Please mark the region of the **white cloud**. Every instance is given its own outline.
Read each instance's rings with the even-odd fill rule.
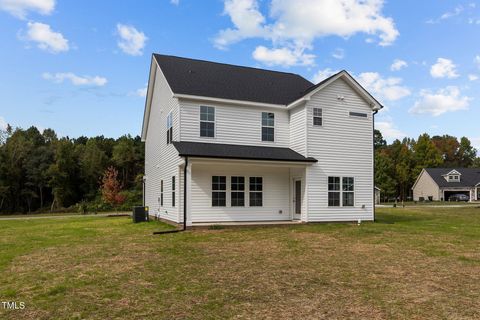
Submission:
[[[479,69],[480,69],[480,55],[476,55],[474,59],[474,63],[476,64]]]
[[[146,83],[145,87],[138,89],[135,91],[134,95],[141,97],[146,97],[148,88]]]
[[[329,77],[334,74],[335,74],[339,72],[338,70],[333,70],[329,68],[325,68],[327,69],[320,70],[315,73],[312,78],[313,83],[318,83],[323,80]]]
[[[430,114],[434,116],[438,116],[444,113],[464,110],[468,109],[471,98],[465,96],[461,96],[460,90],[454,86],[451,86],[441,89],[434,93],[427,90],[422,90],[420,93],[421,99],[417,101],[409,111],[410,113],[421,114]]]
[[[390,140],[401,139],[407,136],[406,134],[396,127],[396,126],[391,120],[387,119],[388,120],[380,121],[376,121],[375,124],[375,128],[381,131],[382,135],[385,139]]]
[[[53,12],[55,5],[55,0],[0,0],[0,9],[7,12],[16,17],[24,20],[29,12],[35,12],[43,15],[47,15]]]
[[[391,101],[398,100],[411,94],[410,90],[404,86],[401,85],[403,79],[394,77],[384,78],[378,73],[374,72],[365,72],[358,75],[358,80],[362,86],[363,86],[374,95],[378,97],[382,100],[389,100]]]
[[[181,0],[170,0],[170,3],[174,5],[179,5],[180,1]]]
[[[466,9],[461,5],[459,5],[452,10],[453,11],[448,11],[444,13],[439,17],[435,19],[430,19],[425,22],[429,24],[434,24],[439,23],[443,20],[446,20],[459,15]],[[469,5],[470,8],[474,8],[476,6],[473,6]]]
[[[42,73],[42,77],[47,80],[50,80],[56,83],[62,83],[68,79],[73,85],[78,86],[86,85],[89,86],[103,86],[107,83],[107,79],[103,77],[97,76],[78,76],[70,72],[65,73],[57,73],[53,74],[49,73]]]
[[[274,48],[270,49],[263,46],[257,46],[252,55],[254,59],[265,64],[269,66],[273,66],[277,65],[287,67],[298,65],[313,65],[315,56],[312,54],[307,54],[302,51],[304,50],[295,49],[291,49],[286,47],[280,48]]]
[[[6,121],[3,117],[0,116],[0,130],[6,130],[6,129],[8,125]]]
[[[57,53],[67,51],[69,50],[69,42],[61,33],[53,31],[49,25],[47,24],[36,22],[28,22],[27,27],[28,29],[26,35],[21,37],[25,40],[36,42],[38,47],[43,50],[48,51],[52,53]]]
[[[452,62],[454,61],[444,58],[437,58],[437,63],[431,66],[430,73],[433,78],[455,78],[459,76],[456,69],[456,65]]]
[[[215,46],[218,48],[225,48],[230,44],[240,41],[246,38],[255,37],[267,37],[266,29],[263,25],[265,21],[264,16],[259,11],[259,7],[256,0],[224,0],[224,14],[229,16],[235,27],[234,29],[222,29],[214,40]]]
[[[345,51],[343,49],[339,48],[337,48],[337,50],[336,48],[332,54],[332,56],[333,58],[341,60],[342,59],[345,57]]]
[[[392,18],[382,16],[383,0],[370,0],[366,1],[354,0],[324,0],[320,1],[310,0],[270,0],[268,16],[272,22],[268,24],[264,14],[260,12],[258,0],[224,0],[224,14],[229,16],[233,24],[232,28],[221,30],[215,38],[214,43],[217,48],[225,48],[232,44],[248,38],[261,38],[272,42],[273,47],[286,47],[301,51],[311,49],[315,38],[330,36],[338,36],[347,38],[358,33],[365,33],[371,36],[378,36],[380,45],[385,46],[392,44],[399,35]]]
[[[475,149],[477,149],[478,152],[480,152],[480,137],[475,137],[477,138],[470,138],[469,140],[471,141],[472,145]]]
[[[470,81],[475,81],[479,79],[479,76],[475,74],[470,74],[469,73],[468,78]]]
[[[134,56],[138,56],[143,54],[143,49],[148,39],[144,33],[137,30],[134,26],[124,25],[119,23],[117,26],[117,32],[120,37],[117,43],[118,47],[125,53]]]
[[[406,68],[408,65],[409,64],[405,61],[400,59],[395,59],[392,64],[390,68],[391,71],[398,71],[402,69],[402,68]]]

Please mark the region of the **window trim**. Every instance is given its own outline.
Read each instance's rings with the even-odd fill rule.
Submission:
[[[230,207],[246,207],[246,189],[245,176],[241,176],[238,175],[234,176],[230,176],[230,190],[229,188],[230,196]],[[243,190],[233,190],[232,185],[233,187],[233,178],[243,178]],[[234,205],[233,202],[233,193],[242,193],[243,195],[243,205]]]
[[[199,136],[200,138],[215,139],[216,137],[216,127],[217,129],[216,122],[216,107],[213,106],[201,105],[199,107]],[[202,136],[202,132],[201,127],[202,122],[209,123],[213,123],[214,128],[213,131],[213,137],[207,136]],[[213,113],[214,120],[213,121],[209,120],[203,120],[201,119],[202,115],[202,110],[201,112],[202,107],[208,108],[212,108],[214,110]]]
[[[323,127],[324,125],[323,118],[323,108],[317,107],[313,107],[312,110],[312,125],[315,127]],[[320,118],[321,124],[315,124],[315,118]],[[321,116],[315,115],[315,110],[320,110]]]
[[[167,122],[166,128],[167,136],[167,145],[172,143],[173,139],[173,116],[172,111],[170,111],[166,118]]]
[[[262,176],[249,176],[248,179],[248,201],[249,207],[264,207],[264,177]],[[261,178],[262,183],[261,181],[262,190],[260,191],[255,190],[251,190],[250,181],[251,178]],[[261,195],[261,206],[251,204],[252,196],[251,198],[251,193],[260,193]]]
[[[228,182],[228,176],[224,175],[212,175],[211,178],[211,186],[210,184],[211,190],[211,197],[210,206],[213,207],[218,207],[223,208],[227,207],[227,202]],[[213,195],[214,193],[215,192],[220,193],[224,193],[225,195],[225,204],[223,205],[214,205],[213,201],[214,199]],[[225,189],[214,189],[214,183],[213,181],[214,177],[224,177],[225,179]]]
[[[276,141],[276,124],[275,117],[276,119],[275,112],[271,112],[265,111],[267,112],[262,111],[261,114],[260,120],[261,128],[260,132],[261,136],[261,140],[262,142],[273,143]],[[272,128],[273,130],[273,140],[264,140],[263,137],[263,128]],[[263,114],[271,114],[269,113],[273,114],[273,126],[266,125],[265,127],[263,124]]]
[[[356,178],[353,176],[327,176],[327,206],[333,208],[352,208],[356,207],[355,203],[356,197]],[[353,179],[353,191],[344,191],[343,188],[344,185],[343,180],[345,178],[349,178]],[[330,192],[334,192],[339,194],[339,204],[338,206],[334,205],[330,205],[329,196],[330,196]],[[339,178],[339,190],[330,190],[329,187],[330,184],[329,181],[330,178]],[[353,205],[345,205],[343,204],[344,198],[344,193],[353,193]]]

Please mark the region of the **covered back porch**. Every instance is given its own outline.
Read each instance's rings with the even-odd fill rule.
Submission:
[[[181,166],[182,178],[181,189],[186,185],[184,214],[188,226],[216,224],[228,224],[281,222],[293,221],[304,222],[308,221],[306,200],[306,168],[317,161],[311,158],[306,158],[290,149],[269,147],[225,145],[183,142],[175,144],[179,153],[185,160]],[[182,222],[184,217],[179,217]]]

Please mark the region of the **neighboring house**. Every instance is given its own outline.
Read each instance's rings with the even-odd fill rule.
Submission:
[[[381,200],[381,189],[376,186],[375,187],[374,193],[375,199],[375,204],[380,204]]]
[[[373,151],[373,115],[383,107],[344,70],[317,84],[311,82],[296,74],[259,69],[163,55],[155,54],[152,57],[141,139],[145,142],[145,203],[150,209],[151,214],[181,224],[186,216],[187,224],[252,221],[289,221],[296,220],[304,222],[374,220]]]
[[[450,196],[454,194],[464,194],[470,197],[470,201],[480,200],[480,168],[427,168],[422,170],[412,188],[413,192],[413,197],[415,201],[423,200],[438,201],[448,201]]]

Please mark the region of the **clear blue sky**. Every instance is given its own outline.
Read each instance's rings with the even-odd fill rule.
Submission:
[[[140,133],[144,104],[144,92],[152,52],[293,72],[298,73],[312,81],[318,81],[332,72],[346,68],[351,73],[388,107],[378,114],[377,125],[389,140],[407,135],[415,138],[421,133],[467,136],[480,148],[480,36],[480,4],[473,1],[389,1],[373,0],[360,3],[354,0],[325,1],[321,0],[177,0],[123,1],[0,0],[0,118],[0,127],[6,123],[25,128],[32,125],[42,128],[53,127],[59,134],[73,137],[99,135],[114,137],[129,133],[135,135]]]

